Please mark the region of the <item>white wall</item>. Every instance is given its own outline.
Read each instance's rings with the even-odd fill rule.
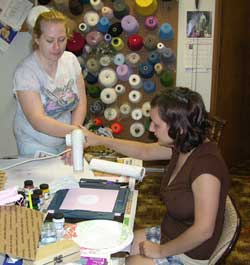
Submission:
[[[20,60],[29,54],[30,50],[31,36],[28,32],[19,32],[16,37],[14,41],[6,52],[0,54],[0,123],[0,157],[8,155],[13,155],[17,154],[17,150],[16,145],[15,138],[13,134],[13,118],[16,108],[14,99],[12,93],[12,85],[13,75],[15,67]]]
[[[200,93],[203,97],[206,107],[209,112],[210,108],[211,90],[212,70],[212,60],[214,27],[215,7],[215,0],[199,0],[199,11],[212,11],[212,38],[204,39],[197,38],[189,39],[186,36],[187,15],[187,11],[196,11],[195,4],[195,0],[179,0],[179,13],[178,30],[177,53],[177,67],[176,86],[185,86],[190,88]],[[204,46],[208,53],[208,58],[206,58],[210,67],[206,69],[205,68],[196,70],[196,69],[186,69],[187,63],[186,55],[187,51],[186,46],[189,40],[190,43],[192,41],[198,45],[198,51],[193,53],[195,57],[197,55],[198,59],[205,55],[202,52],[202,48],[204,52]]]

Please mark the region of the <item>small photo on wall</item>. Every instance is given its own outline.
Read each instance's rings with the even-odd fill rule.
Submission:
[[[188,11],[187,14],[187,21],[186,34],[187,38],[211,38],[212,36],[212,12],[210,11]]]

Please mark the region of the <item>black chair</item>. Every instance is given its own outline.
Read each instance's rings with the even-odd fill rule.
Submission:
[[[208,136],[210,140],[216,142],[218,144],[219,144],[223,130],[226,124],[226,121],[210,113],[209,112],[208,118],[209,122],[211,127],[210,126],[209,134]]]

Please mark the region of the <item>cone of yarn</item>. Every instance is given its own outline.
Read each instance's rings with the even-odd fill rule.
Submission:
[[[158,5],[157,0],[135,0],[135,9],[138,14],[142,16],[149,16],[154,14],[157,9]]]

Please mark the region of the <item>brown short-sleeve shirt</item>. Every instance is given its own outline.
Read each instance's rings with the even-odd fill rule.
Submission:
[[[169,180],[178,158],[178,154],[174,151],[169,166],[167,174],[164,177],[161,184],[161,197],[167,208],[167,212],[162,222],[161,229],[161,243],[164,243],[177,237],[191,226],[194,221],[194,199],[191,185],[194,180],[202,174],[207,173],[213,175],[218,178],[221,183],[221,187],[219,208],[216,221],[215,229],[212,237],[194,249],[185,253],[185,254],[194,259],[206,260],[210,257],[217,244],[222,231],[226,198],[229,186],[229,180],[227,167],[216,144],[211,142],[207,142],[196,148],[188,158],[183,166],[173,181],[168,185]]]

